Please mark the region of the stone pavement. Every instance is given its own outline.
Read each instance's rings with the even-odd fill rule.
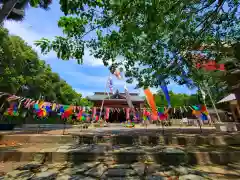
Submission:
[[[136,124],[135,128],[128,128],[124,127],[120,124],[109,124],[109,126],[107,127],[95,127],[91,125],[86,129],[81,128],[81,125],[71,125],[73,126],[68,125],[65,130],[65,134],[75,134],[98,133],[118,132],[125,133],[130,133],[134,132],[137,133],[154,132],[162,133],[163,130],[161,126],[156,126],[155,124],[151,124],[146,128]],[[16,128],[15,130],[11,131],[0,131],[0,135],[9,134],[36,134],[38,131],[40,134],[59,135],[63,134],[63,126],[62,124],[54,125],[42,124],[40,125],[34,124],[27,128],[23,127],[24,128]],[[216,131],[215,127],[203,126],[202,128],[202,132],[201,132],[199,127],[191,126],[171,126],[167,127],[164,127],[164,132],[167,133],[174,133],[195,134],[206,134],[215,133]]]
[[[134,180],[191,180],[222,179],[240,179],[240,170],[238,164],[235,169],[230,170],[226,170],[226,167],[222,166],[215,167],[213,166],[194,167],[186,166],[165,166],[154,164],[137,162],[132,164],[117,164],[111,161],[107,162],[96,162],[84,163],[76,165],[68,163],[41,164],[34,162],[22,165],[7,173],[2,175],[2,179],[11,180],[67,180]]]
[[[186,127],[176,126],[164,127],[164,129],[160,126],[157,126],[153,124],[151,124],[146,128],[138,125],[137,124],[135,128],[128,128],[124,127],[123,128],[121,124],[110,124],[110,126],[108,127],[88,127],[88,129],[82,129],[78,127],[70,128],[69,128],[65,130],[65,134],[79,134],[77,135],[89,133],[88,134],[92,133],[97,134],[114,133],[130,134],[135,133],[133,134],[146,133],[161,133],[164,131],[165,134],[174,133],[194,134],[200,134],[201,132],[199,127],[192,127],[194,126]],[[208,127],[202,127],[202,134],[206,134],[215,133],[216,131],[215,127],[211,127],[207,126]],[[57,130],[43,131],[43,133],[48,134],[63,134],[63,129],[59,129]]]

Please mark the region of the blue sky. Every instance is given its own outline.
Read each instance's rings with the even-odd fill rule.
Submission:
[[[34,46],[34,41],[39,39],[45,37],[50,39],[57,35],[62,35],[62,31],[58,28],[57,23],[58,19],[64,14],[60,10],[58,2],[54,1],[54,2],[49,11],[45,11],[41,9],[37,9],[31,8],[27,9],[25,18],[23,22],[17,22],[9,21],[5,22],[5,26],[11,34],[17,35],[21,37],[30,45],[37,51],[41,59],[45,60],[51,67],[53,71],[58,73],[62,79],[63,79],[68,83],[78,92],[86,96],[90,95],[97,91],[104,92],[109,72],[107,68],[103,66],[101,59],[97,59],[91,56],[89,50],[85,50],[84,60],[84,64],[79,66],[75,60],[68,61],[64,61],[57,59],[56,55],[53,51],[46,55],[41,55],[39,48]],[[179,86],[173,83],[168,86],[168,90],[172,90],[177,93],[185,93],[190,94],[196,92],[190,90],[183,86]],[[117,80],[114,76],[113,78],[114,89],[118,89],[121,93],[124,89],[124,81]],[[134,90],[135,84],[128,84],[127,86],[130,92],[137,92],[143,94],[143,89]],[[90,34],[85,38],[90,38],[94,35]],[[152,88],[153,93],[158,89]]]

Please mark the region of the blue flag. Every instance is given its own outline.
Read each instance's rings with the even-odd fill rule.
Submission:
[[[164,86],[160,85],[162,86],[160,86],[163,92],[168,103],[168,106],[171,107],[170,98],[167,86],[166,85]]]
[[[161,88],[164,94],[167,101],[169,107],[171,107],[170,98],[167,86],[164,79],[160,74],[158,80]]]

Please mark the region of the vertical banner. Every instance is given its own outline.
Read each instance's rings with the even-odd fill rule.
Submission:
[[[106,108],[105,116],[105,120],[109,119],[109,115],[110,109],[108,108]]]
[[[167,86],[165,85],[160,85],[161,88],[164,94],[168,104],[168,107],[171,107],[170,98]],[[166,82],[162,83],[165,84],[165,83]]]
[[[164,80],[163,76],[159,75],[158,77],[158,81],[161,88],[164,94],[168,104],[168,107],[171,107],[170,98],[167,86],[165,82],[165,78]]]
[[[130,108],[126,108],[126,119],[128,120],[130,117]]]
[[[154,99],[154,97],[149,88],[147,89],[145,89],[144,92],[146,96],[147,100],[148,103],[152,111],[152,114],[156,116],[158,115],[155,102]]]
[[[113,82],[111,76],[110,76],[108,80],[108,88],[109,86],[110,93],[113,93]]]
[[[126,86],[126,83],[124,86],[126,98],[129,108],[133,109],[134,107],[131,100],[130,95]]]
[[[96,115],[96,107],[93,107],[92,113],[92,117],[93,119]]]

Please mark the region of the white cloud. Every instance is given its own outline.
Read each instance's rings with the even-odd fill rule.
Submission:
[[[71,76],[72,79],[75,79],[77,77],[79,78],[79,82],[78,83],[82,85],[87,85],[102,84],[103,86],[104,87],[107,82],[108,78],[108,76],[100,76],[94,75],[96,76],[90,76],[83,73],[79,71],[78,72],[74,71],[67,71],[69,72],[64,72],[64,76],[65,75]],[[125,83],[125,81],[123,80],[119,80],[114,76],[112,76],[113,81],[113,85],[117,87],[123,87]],[[127,84],[127,87],[129,87],[133,88],[137,85],[134,83],[132,84]]]
[[[89,49],[85,49],[84,53],[84,57],[83,58],[84,64],[88,65],[97,66],[103,66],[103,63],[101,59],[98,59],[90,55],[90,53]]]
[[[35,46],[34,43],[35,41],[40,39],[43,37],[45,37],[50,39],[55,35],[45,34],[40,34],[33,30],[32,26],[29,24],[24,23],[20,22],[10,21],[6,21],[4,24],[5,28],[7,28],[8,29],[10,34],[16,35],[21,37],[22,38],[26,41],[28,45],[32,46],[35,51],[39,54],[40,58],[42,58],[46,60],[54,58],[56,58],[56,54],[53,52],[51,52],[46,55],[41,54],[41,52],[40,48]]]
[[[60,34],[47,34],[39,33],[29,24],[23,22],[7,21],[4,23],[5,29],[6,27],[9,31],[11,35],[12,34],[19,36],[25,40],[29,45],[33,47],[33,48],[39,55],[41,59],[47,60],[57,58],[56,54],[55,52],[51,52],[46,55],[42,55],[41,52],[40,48],[39,48],[34,45],[34,41],[41,39],[43,37],[50,39],[54,39],[52,38],[57,35],[62,35]],[[90,51],[87,49],[85,49],[83,60],[85,65],[98,66],[102,66],[103,64],[101,59],[97,59],[90,55]]]
[[[94,92],[90,90],[85,90],[78,88],[74,88],[75,91],[81,94],[82,94],[83,97],[90,96],[94,94]]]
[[[29,45],[33,45],[33,42],[36,40],[41,38],[41,35],[33,31],[31,25],[25,23],[12,21],[6,21],[4,24],[5,28],[7,28],[11,34],[17,35],[23,38]]]

